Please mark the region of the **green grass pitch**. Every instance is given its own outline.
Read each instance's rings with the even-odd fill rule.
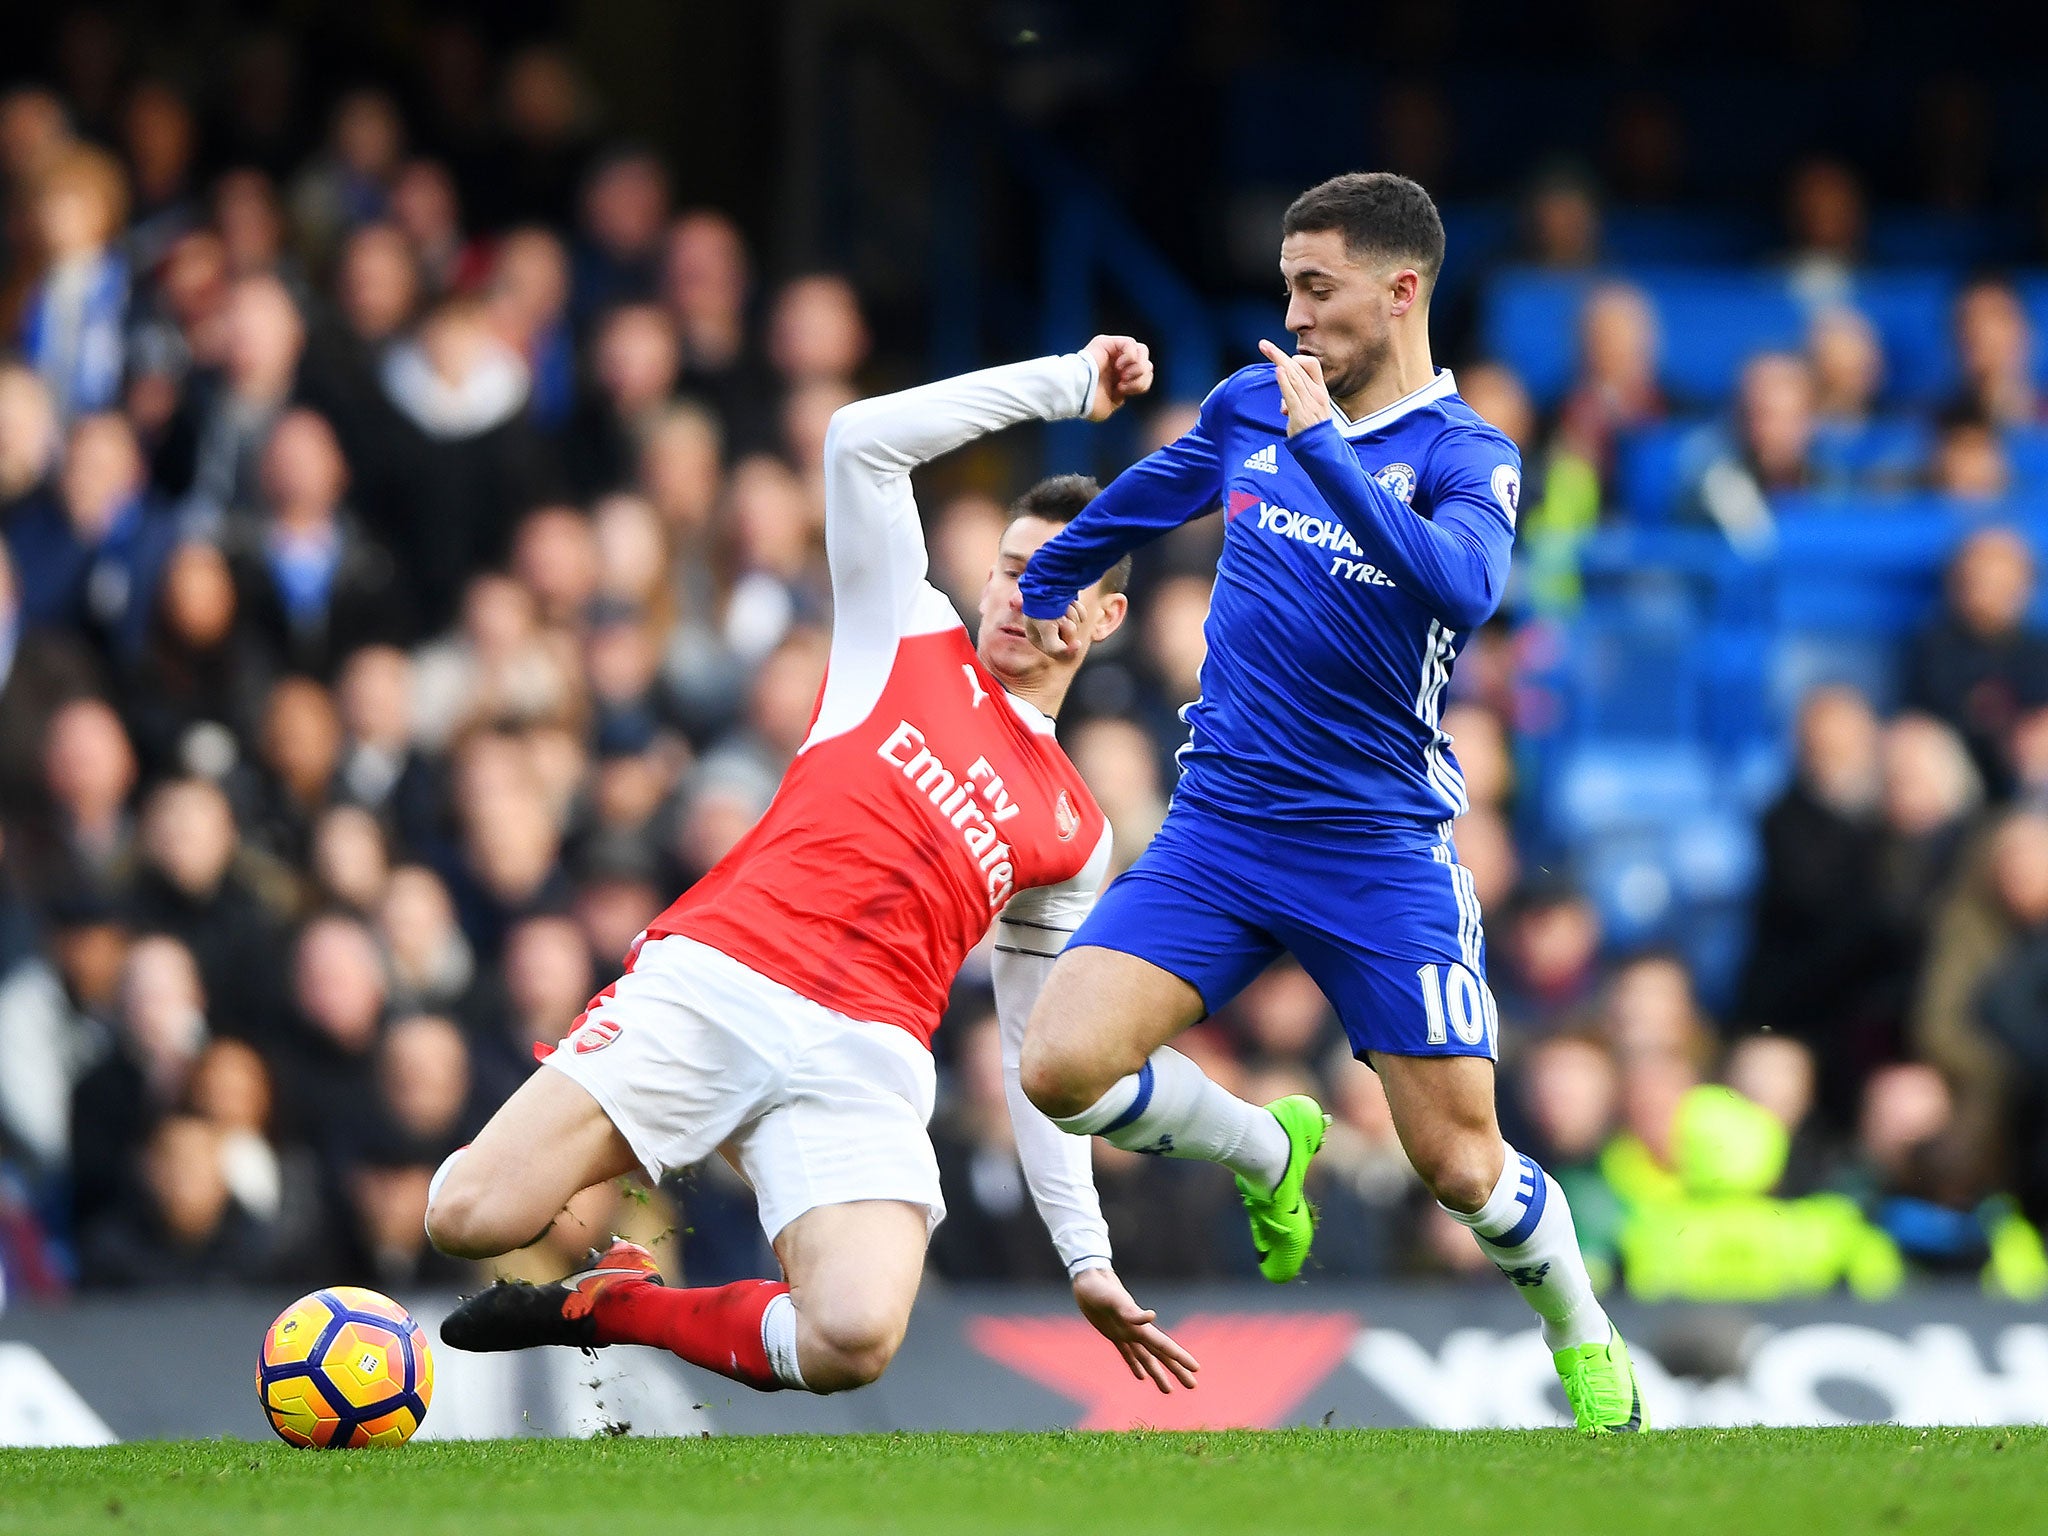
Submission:
[[[627,1532],[955,1533],[1112,1532],[1117,1536],[1195,1536],[1242,1531],[1271,1536],[1533,1532],[1827,1536],[1830,1532],[2016,1532],[2048,1529],[2048,1429],[1695,1430],[1591,1442],[1564,1432],[1303,1431],[1094,1434],[903,1434],[867,1436],[423,1443],[388,1451],[320,1453],[236,1442],[141,1443],[97,1450],[0,1450],[0,1532],[58,1536],[131,1532],[157,1536],[511,1536]]]

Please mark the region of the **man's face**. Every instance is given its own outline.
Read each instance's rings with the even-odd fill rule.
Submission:
[[[1987,639],[2007,635],[2022,623],[2031,600],[2033,583],[2032,556],[2026,544],[2014,535],[1999,531],[1981,534],[1966,544],[1954,567],[1951,583],[1953,605],[1970,632]]]
[[[1292,233],[1283,240],[1280,265],[1288,299],[1285,325],[1296,338],[1296,352],[1318,357],[1330,394],[1339,400],[1362,389],[1383,364],[1390,348],[1390,322],[1422,300],[1421,279],[1412,267],[1363,265],[1349,253],[1342,234],[1334,229]]]
[[[1061,525],[1041,518],[1026,516],[1012,520],[1003,533],[996,560],[980,595],[978,649],[981,660],[1010,688],[1030,684],[1055,669],[1077,667],[1091,644],[1114,628],[1127,602],[1122,594],[1104,595],[1099,582],[1079,594],[1084,617],[1074,655],[1061,661],[1048,657],[1034,646],[1025,631],[1019,580],[1033,552],[1060,531]]]

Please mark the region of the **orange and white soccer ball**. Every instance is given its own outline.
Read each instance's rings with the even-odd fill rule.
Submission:
[[[403,1444],[420,1428],[432,1396],[435,1369],[428,1341],[415,1319],[399,1304],[372,1290],[337,1285],[300,1298],[278,1316],[263,1339],[256,1376],[259,1401],[275,1433],[293,1446],[323,1449]]]

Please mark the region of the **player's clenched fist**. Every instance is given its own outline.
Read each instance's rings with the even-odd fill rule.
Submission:
[[[1022,619],[1028,638],[1044,654],[1056,660],[1066,658],[1075,647],[1080,627],[1087,617],[1078,598],[1069,607],[1066,613],[1056,619],[1043,619],[1025,615]]]
[[[1126,336],[1098,335],[1081,350],[1095,365],[1097,381],[1085,418],[1095,423],[1104,420],[1129,398],[1146,393],[1151,387],[1155,371],[1146,344]]]
[[[1288,354],[1269,341],[1261,340],[1259,349],[1274,365],[1286,415],[1288,437],[1330,418],[1332,413],[1331,399],[1323,380],[1319,358],[1309,354]]]

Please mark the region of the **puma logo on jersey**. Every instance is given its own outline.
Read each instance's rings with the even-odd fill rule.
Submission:
[[[1023,807],[1011,801],[1002,778],[985,757],[978,757],[964,777],[956,776],[927,746],[923,732],[902,720],[877,749],[877,756],[897,767],[915,795],[936,808],[938,815],[961,833],[967,851],[984,878],[991,912],[1000,909],[1015,891],[1013,850],[1001,837],[996,827],[1020,814]]]
[[[1277,445],[1268,444],[1256,451],[1243,461],[1243,467],[1270,474],[1277,474],[1278,467],[1277,456]]]
[[[967,663],[962,663],[962,669],[973,693],[973,707],[978,708],[988,695],[986,690],[980,685],[973,666]]]

